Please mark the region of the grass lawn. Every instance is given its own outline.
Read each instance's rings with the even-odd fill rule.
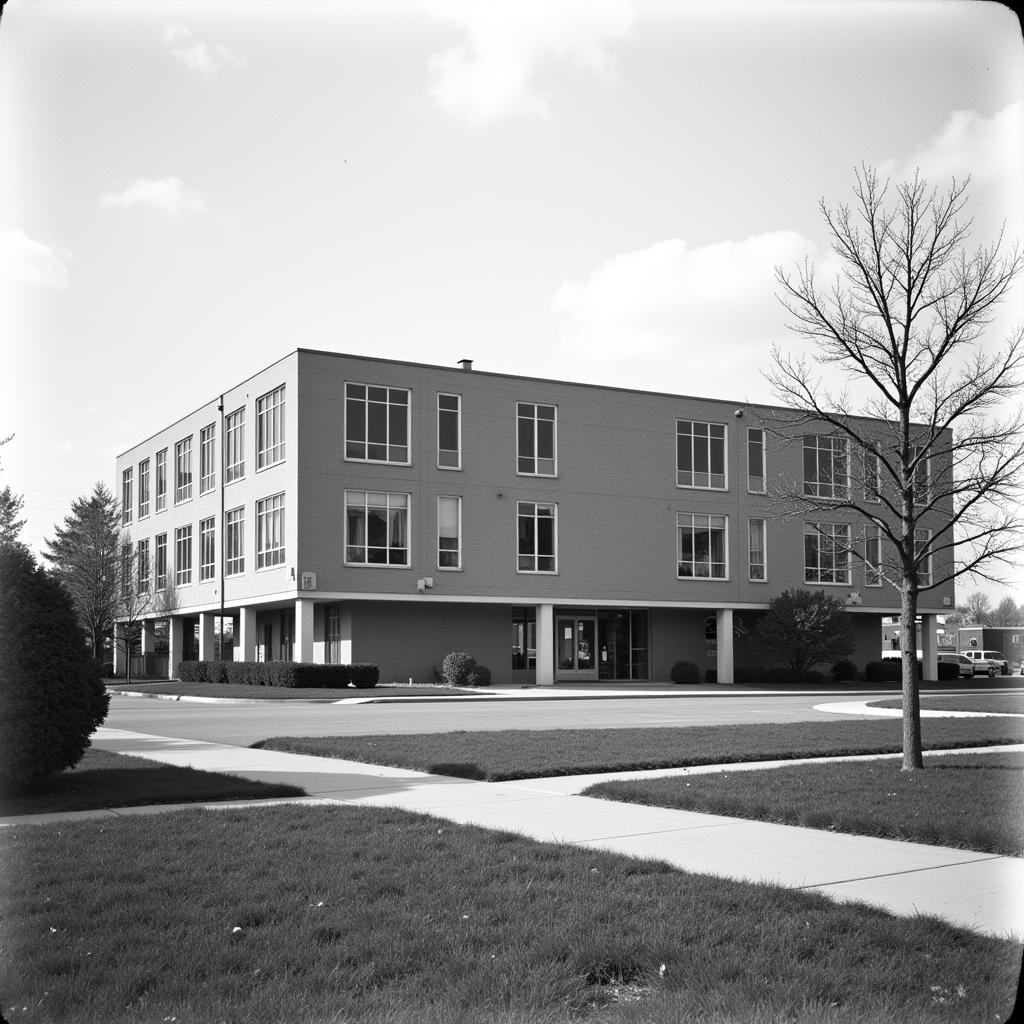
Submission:
[[[454,696],[486,695],[487,690],[458,688],[436,685],[385,684],[365,689],[353,688],[297,688],[192,682],[164,681],[126,684],[121,680],[106,680],[107,689],[142,693],[239,699],[328,701],[356,698]]]
[[[833,721],[692,728],[569,729],[302,738],[271,738],[254,746],[422,770],[453,776],[498,781],[561,775],[844,754],[898,752],[902,747],[902,723],[898,718],[863,721]],[[926,747],[936,748],[1024,742],[1024,719],[923,719],[922,732]]]
[[[993,712],[1005,714],[1024,714],[1024,693],[985,693],[981,694],[925,695],[921,697],[921,709],[938,710],[951,710],[981,712]],[[898,697],[869,702],[871,706],[886,708],[902,709],[902,698]]]
[[[261,783],[223,774],[167,765],[90,748],[76,767],[50,778],[37,791],[22,794],[0,793],[0,816],[87,810],[155,804],[200,802],[238,799],[252,800],[276,797],[305,795],[302,789],[290,785]]]
[[[590,787],[584,794],[614,800],[940,845],[1013,856],[1024,855],[1024,753],[995,753],[979,755],[954,755],[926,758],[926,772],[903,773],[898,760],[788,766],[756,772],[727,772],[656,779],[606,782]]]
[[[10,1023],[68,1021],[78,1024],[269,1022],[305,1024],[492,1024],[744,1022],[787,1024],[1004,1021],[1012,1008],[1021,954],[1019,943],[978,936],[928,918],[903,919],[807,893],[688,875],[655,862],[532,841],[388,809],[291,807],[245,811],[184,811],[157,817],[17,828],[0,832],[0,857],[8,874],[0,893],[0,1010]]]

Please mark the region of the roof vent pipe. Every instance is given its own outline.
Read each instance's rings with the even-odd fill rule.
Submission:
[[[462,370],[467,371],[471,371],[473,367],[473,359],[460,359],[459,362]]]

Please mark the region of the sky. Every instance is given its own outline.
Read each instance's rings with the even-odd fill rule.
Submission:
[[[172,0],[9,0],[0,19],[0,434],[0,482],[26,497],[24,540],[38,552],[76,499],[113,480],[116,455],[299,346],[452,366],[471,357],[476,369],[754,402],[776,400],[765,376],[772,347],[813,354],[791,329],[776,295],[775,267],[795,268],[806,257],[827,268],[831,252],[819,205],[850,202],[857,167],[875,167],[898,183],[916,170],[941,189],[970,174],[972,245],[1024,238],[1024,46],[1016,17],[1001,4],[958,0],[656,3],[651,0],[322,0]],[[1018,283],[982,343],[994,351],[1024,315],[1024,283]],[[1001,586],[962,580],[957,599],[975,590],[1024,602],[1024,568]]]

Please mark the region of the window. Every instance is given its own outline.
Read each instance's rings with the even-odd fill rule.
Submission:
[[[352,564],[403,566],[409,566],[409,494],[345,490],[346,518],[345,562]]]
[[[923,454],[927,449],[923,446],[913,445],[912,450],[913,459],[917,460],[913,475],[914,505],[927,505],[931,498],[930,491],[930,459]]]
[[[167,479],[167,449],[163,449],[157,453],[155,470],[156,474],[155,493],[155,506],[157,512],[166,509]]]
[[[532,669],[536,668],[536,613],[534,608],[517,608],[512,610],[512,670]]]
[[[557,504],[520,501],[518,505],[518,570],[522,572],[552,573],[557,572],[557,540],[556,536]]]
[[[548,476],[555,476],[557,472],[556,439],[556,406],[538,405],[527,403],[517,403],[517,472],[521,474]]]
[[[138,594],[143,595],[149,593],[150,585],[150,546],[149,539],[138,541],[136,558],[137,564]]]
[[[257,569],[283,564],[285,560],[284,518],[285,520],[284,493],[275,495],[256,502],[257,532]]]
[[[847,439],[843,437],[816,435],[808,435],[803,438],[804,490],[805,495],[834,500],[843,500],[849,497],[849,471]]]
[[[201,521],[199,525],[201,557],[200,576],[201,581],[211,580],[215,577],[216,567],[215,533],[215,520],[212,516]]]
[[[865,530],[864,574],[866,587],[881,587],[883,583],[881,568],[882,538],[882,532],[881,527],[874,525],[867,525]]]
[[[727,579],[727,545],[726,538],[727,516],[687,513],[677,513],[678,555],[678,578]]]
[[[766,520],[762,518],[753,518],[748,520],[748,540],[749,562],[748,577],[750,581],[766,582]]]
[[[131,543],[122,544],[121,553],[121,593],[123,598],[130,596],[132,569],[132,559],[133,551]]]
[[[454,469],[461,469],[461,399],[460,395],[438,394],[437,415],[437,464],[439,468]]]
[[[192,496],[192,466],[191,462],[192,452],[192,440],[191,436],[176,443],[175,448],[175,504],[190,500]]]
[[[138,484],[138,516],[140,519],[149,515],[150,505],[150,463],[148,458],[139,463]]]
[[[162,591],[166,588],[167,582],[167,534],[161,534],[155,537],[155,588],[157,592]]]
[[[216,484],[215,423],[201,429],[200,435],[200,495],[212,490]]]
[[[726,429],[724,425],[677,419],[677,486],[710,489],[727,489],[726,470],[725,441]]]
[[[132,488],[133,484],[133,471],[131,466],[122,472],[122,507],[121,518],[122,524],[127,524],[132,522],[133,514],[132,510],[133,502]]]
[[[765,432],[763,428],[747,428],[747,472],[748,476],[747,487],[749,493],[766,493],[766,483]]]
[[[175,582],[176,586],[191,584],[192,568],[192,527],[189,525],[175,529]]]
[[[444,569],[461,569],[461,497],[438,497],[438,567]]]
[[[918,583],[919,587],[930,587],[932,583],[932,556],[929,548],[932,537],[932,529],[915,529],[915,559],[918,559],[917,565]],[[921,556],[926,550],[928,553]]]
[[[870,502],[878,504],[881,500],[881,461],[878,453],[863,449],[863,470],[864,500]]]
[[[257,470],[279,463],[285,459],[285,386],[283,385],[256,400],[256,420]]]
[[[346,405],[345,420],[346,442],[345,454],[347,459],[405,464],[410,462],[409,416],[410,392],[404,389],[348,383],[346,387]]]
[[[225,461],[224,480],[227,484],[244,476],[245,470],[244,444],[245,430],[245,408],[242,407],[225,417],[224,456]]]
[[[805,566],[805,582],[811,583],[851,585],[851,576],[849,556],[851,528],[848,524],[826,523],[805,523],[804,532]]]
[[[224,542],[225,574],[230,576],[244,572],[244,507],[240,507],[225,513]]]

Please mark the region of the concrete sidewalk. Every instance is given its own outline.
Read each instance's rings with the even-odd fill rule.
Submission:
[[[837,900],[858,900],[903,916],[926,913],[991,936],[1024,938],[1024,860],[974,852],[600,800],[577,795],[587,786],[604,779],[720,771],[731,766],[492,783],[483,783],[382,766],[100,728],[92,739],[98,749],[199,769],[225,772],[260,781],[289,783],[304,788],[309,796],[299,801],[398,807],[460,823],[519,833],[541,841],[561,842],[665,861],[687,871],[817,891]],[[97,813],[108,815],[152,813],[170,808],[132,809]],[[3,825],[27,821],[23,819],[4,819]]]

